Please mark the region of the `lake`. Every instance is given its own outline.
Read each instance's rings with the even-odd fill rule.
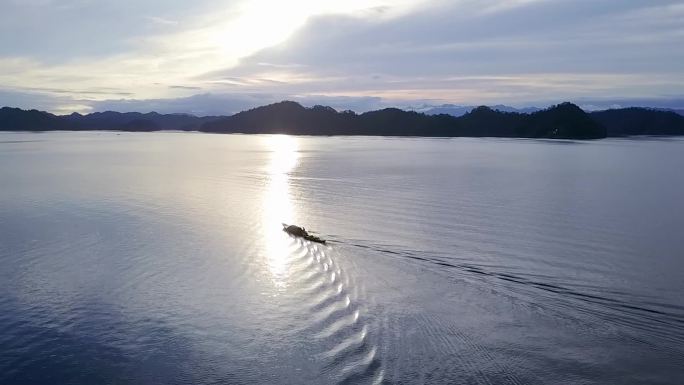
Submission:
[[[466,383],[471,384],[682,384],[684,374],[684,140],[661,138],[615,139],[589,142],[509,139],[251,136],[164,132],[156,133],[62,132],[56,133],[0,133],[0,384],[358,384]],[[293,238],[283,232],[281,222],[298,224],[329,241],[324,245]]]

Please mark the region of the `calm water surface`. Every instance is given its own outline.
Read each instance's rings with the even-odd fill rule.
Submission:
[[[331,138],[160,133],[97,133],[0,133],[0,384],[331,384],[335,383],[600,384],[682,384],[684,373],[684,140],[607,140],[588,142],[476,139]],[[295,239],[281,231],[281,222],[302,224],[331,241],[325,246]]]

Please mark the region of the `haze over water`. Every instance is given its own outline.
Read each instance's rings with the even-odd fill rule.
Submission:
[[[600,384],[679,384],[684,377],[683,180],[684,139],[632,139],[583,142],[534,140],[260,136],[159,133],[0,133],[0,383],[6,384],[345,383]],[[283,222],[302,225],[329,241],[326,246],[292,238],[281,230]]]

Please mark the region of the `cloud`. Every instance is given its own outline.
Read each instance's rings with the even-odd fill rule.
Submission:
[[[285,43],[261,51],[241,61],[239,66],[204,74],[204,80],[222,77],[258,77],[285,81],[290,92],[308,92],[325,94],[374,95],[389,97],[430,98],[454,102],[545,101],[584,97],[647,96],[654,97],[678,92],[684,84],[684,71],[679,64],[684,61],[684,51],[671,49],[684,37],[681,21],[684,17],[684,6],[671,1],[575,1],[519,1],[512,4],[494,1],[466,1],[438,4],[400,17],[378,20],[360,17],[332,15],[315,18]],[[278,71],[262,68],[258,63],[269,63],[273,66],[291,66]]]
[[[221,115],[228,115],[252,108],[285,100],[294,100],[306,106],[311,106],[319,104],[330,106],[339,110],[351,109],[360,112],[393,106],[393,102],[374,97],[351,97],[343,96],[335,97],[320,95],[303,95],[299,96],[283,94],[256,93],[218,94],[207,93],[175,98],[141,99],[125,98],[97,100],[79,98],[68,92],[52,92],[0,89],[0,106],[16,107],[26,109],[39,109],[58,114],[69,114],[73,112],[86,113],[102,111],[139,112],[180,113],[187,113],[200,116]]]
[[[0,106],[15,107],[25,109],[37,109],[59,114],[68,114],[74,112],[78,112],[87,113],[92,111],[92,107],[86,102],[81,101],[67,95],[57,95],[38,92],[17,91],[4,89],[0,89]]]
[[[586,110],[602,110],[612,108],[620,108],[645,106],[657,108],[679,110],[684,110],[684,94],[667,97],[639,98],[592,99],[586,98],[576,100],[576,103]]]
[[[95,102],[91,104],[93,111],[101,111],[112,110],[125,112],[130,111],[169,113],[187,113],[200,116],[221,115],[229,115],[256,107],[285,100],[294,100],[306,106],[312,106],[318,104],[330,106],[340,110],[351,109],[362,112],[386,107],[391,104],[377,97],[348,97],[344,96],[334,97],[319,95],[309,95],[301,96],[293,95],[260,93],[216,94],[206,93],[181,98],[137,100],[131,99],[108,100]]]
[[[412,0],[331,1],[296,0],[276,4],[261,0],[218,1],[148,0],[95,1],[91,0],[7,0],[0,15],[0,86],[23,103],[30,94],[38,107],[48,109],[76,106],[98,110],[106,107],[152,109],[203,114],[225,113],[281,99],[301,100],[305,103],[328,102],[336,107],[363,110],[395,104],[399,106],[451,103],[474,104],[544,105],[565,100],[676,100],[684,87],[684,51],[676,49],[684,38],[684,5],[677,1],[607,0],[601,2],[586,0],[484,0],[434,1]]]
[[[170,85],[169,88],[174,89],[193,90],[198,90],[202,88],[198,87],[190,86],[174,85]]]
[[[144,18],[154,23],[160,24],[163,25],[172,25],[174,26],[179,24],[179,22],[175,20],[171,20],[156,16],[148,16]]]

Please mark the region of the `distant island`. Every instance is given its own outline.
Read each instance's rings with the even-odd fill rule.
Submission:
[[[413,136],[432,137],[495,137],[518,138],[585,139],[639,135],[684,135],[684,117],[676,112],[637,107],[586,112],[576,105],[568,102],[562,103],[546,109],[527,112],[515,112],[503,111],[484,106],[475,108],[459,116],[440,113],[422,113],[391,108],[358,114],[352,111],[339,112],[330,107],[318,106],[307,108],[295,102],[283,101],[227,116],[198,117],[186,114],[178,114],[99,112],[88,114],[55,115],[47,112],[6,107],[0,108],[0,131],[44,131],[63,130],[78,131],[105,130],[143,132],[166,130],[194,131],[218,133],[321,135]]]

